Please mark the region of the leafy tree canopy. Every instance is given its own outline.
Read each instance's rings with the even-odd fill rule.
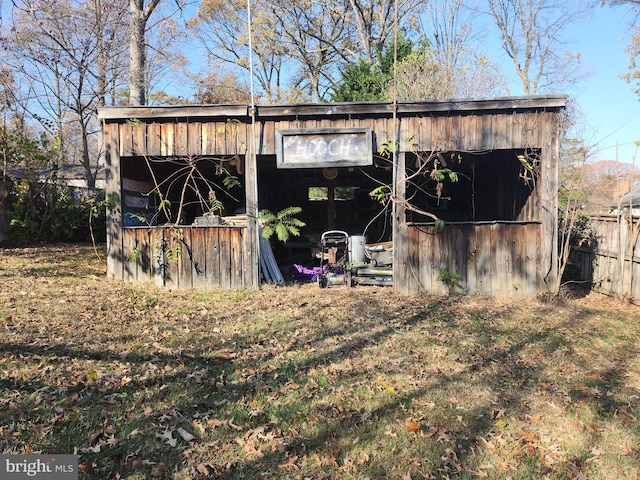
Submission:
[[[341,72],[341,82],[333,91],[331,95],[331,101],[339,102],[378,101],[388,99],[387,86],[393,78],[394,52],[394,45],[390,44],[382,51],[378,51],[374,62],[369,62],[363,58],[348,64]],[[399,34],[397,45],[397,57],[400,62],[419,48],[413,41]]]

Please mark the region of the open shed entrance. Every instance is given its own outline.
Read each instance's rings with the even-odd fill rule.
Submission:
[[[383,202],[372,193],[377,189],[391,189],[393,159],[377,157],[371,166],[361,166],[326,168],[277,168],[275,156],[260,156],[258,160],[258,178],[259,208],[276,212],[296,205],[303,210],[298,217],[306,224],[299,237],[291,237],[286,243],[271,241],[277,263],[284,269],[295,262],[311,267],[319,262],[315,253],[322,233],[329,230],[341,230],[364,239],[368,243],[390,242],[392,238],[391,201]],[[536,187],[538,152],[534,150],[513,149],[484,152],[441,152],[422,154],[406,154],[407,202],[406,219],[410,223],[422,223],[432,220],[420,214],[420,210],[431,212],[445,222],[538,221],[539,201]],[[227,217],[245,214],[244,181],[244,157],[198,157],[155,158],[122,157],[123,197],[123,222],[125,226],[176,224],[181,225],[201,225],[203,216],[211,212]],[[424,160],[435,163],[442,174],[439,178],[433,174],[433,165],[424,167]]]

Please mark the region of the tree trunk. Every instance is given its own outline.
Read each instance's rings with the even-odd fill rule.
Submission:
[[[145,34],[147,17],[144,11],[144,0],[130,0],[130,59],[129,104],[132,106],[146,104],[145,91],[145,76],[146,54]]]

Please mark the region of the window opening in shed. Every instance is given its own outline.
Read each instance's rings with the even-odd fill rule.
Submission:
[[[446,222],[515,221],[539,221],[539,195],[537,181],[539,170],[538,160],[539,152],[535,150],[497,150],[486,152],[443,152],[439,154],[445,161],[437,166],[444,174],[438,178],[432,173],[433,167],[424,168],[422,164],[424,158],[432,158],[434,154],[423,156],[407,156],[407,199],[410,204],[425,211],[433,213]],[[431,219],[407,209],[407,220],[411,222],[425,222]]]
[[[121,161],[123,188],[123,225],[128,226],[173,224],[186,225],[198,224],[197,220],[204,215],[232,215],[245,207],[242,168],[242,159],[235,157],[216,158],[199,156],[197,157],[159,157],[155,158],[123,157]],[[136,189],[132,190],[125,189],[127,185]]]

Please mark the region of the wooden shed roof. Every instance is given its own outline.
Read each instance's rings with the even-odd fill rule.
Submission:
[[[536,96],[438,100],[403,102],[378,102],[332,103],[278,105],[259,105],[255,107],[255,118],[300,117],[315,117],[359,115],[384,117],[393,115],[394,106],[398,115],[443,114],[451,112],[466,113],[500,111],[557,110],[566,107],[566,95],[540,95]],[[251,107],[247,105],[178,105],[167,106],[102,107],[98,111],[98,118],[110,122],[116,122],[127,119],[147,119],[192,118],[196,119],[209,118],[232,118],[239,119],[251,117]]]

